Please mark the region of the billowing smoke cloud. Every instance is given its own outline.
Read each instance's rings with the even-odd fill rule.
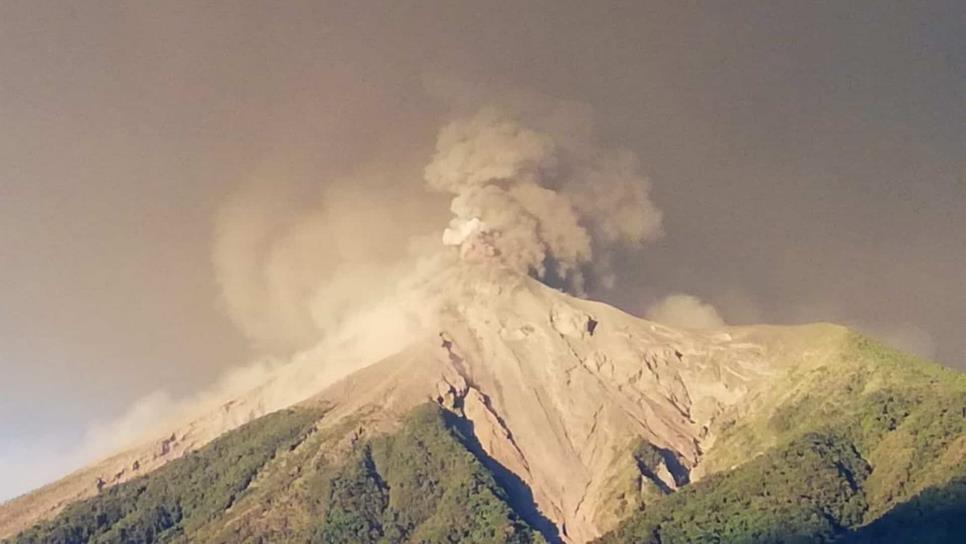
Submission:
[[[241,396],[254,400],[260,414],[293,404],[358,369],[404,348],[415,337],[433,331],[439,298],[433,279],[459,259],[486,258],[580,293],[586,281],[612,286],[611,258],[617,251],[634,251],[661,234],[661,214],[649,198],[649,184],[632,153],[606,147],[594,133],[592,115],[580,105],[526,98],[506,108],[474,108],[442,127],[423,176],[398,177],[394,165],[327,181],[313,189],[278,181],[247,184],[229,197],[215,219],[213,265],[226,314],[261,352],[277,353],[231,371],[205,391],[180,399],[161,389],[138,400],[120,417],[92,425],[73,446],[56,454],[56,467],[74,467],[170,429]],[[25,451],[10,453],[21,467],[37,456]],[[244,421],[224,421],[225,429]]]
[[[646,310],[646,318],[650,320],[674,327],[698,329],[720,327],[726,324],[714,307],[694,296],[685,294],[671,294]]]
[[[587,281],[608,287],[615,283],[610,261],[616,251],[637,250],[661,233],[661,213],[649,198],[649,184],[632,152],[607,148],[594,133],[592,114],[578,105],[552,101],[537,107],[483,108],[461,115],[443,127],[422,179],[401,180],[390,175],[391,166],[378,173],[326,181],[318,191],[301,194],[283,184],[251,184],[232,196],[217,216],[213,261],[228,315],[257,346],[269,351],[287,351],[309,347],[337,331],[355,312],[365,312],[433,274],[427,263],[443,260],[458,247],[464,259],[486,258],[581,294]],[[447,195],[453,217],[444,231]]]
[[[259,347],[271,351],[287,351],[312,345],[333,332],[354,313],[363,312],[389,298],[438,244],[438,235],[429,235],[444,215],[432,211],[441,204],[425,196],[414,200],[403,187],[377,175],[330,182],[319,192],[299,195],[290,185],[249,184],[230,198],[217,217],[213,262],[226,311],[235,324]]]
[[[649,197],[649,181],[641,173],[637,158],[628,151],[606,148],[598,141],[584,112],[562,106],[543,116],[531,116],[526,120],[503,109],[490,107],[451,122],[440,131],[435,154],[424,172],[430,188],[455,195],[450,206],[454,216],[444,236],[444,242],[462,246],[463,251],[478,251],[481,244],[513,269],[556,282],[580,292],[590,270],[603,285],[613,285],[610,257],[614,250],[639,249],[642,244],[661,235],[661,214]]]
[[[594,131],[592,114],[583,106],[524,95],[511,97],[506,108],[469,106],[464,94],[453,121],[443,126],[423,175],[400,176],[396,164],[322,182],[314,188],[276,181],[247,184],[229,197],[217,215],[212,260],[225,312],[260,352],[278,354],[232,370],[204,392],[179,398],[161,389],[138,400],[116,419],[92,424],[69,448],[45,448],[46,455],[24,449],[1,452],[7,468],[0,475],[12,480],[21,472],[36,478],[19,482],[23,488],[50,479],[56,471],[77,467],[133,443],[152,438],[206,413],[235,418],[214,408],[231,399],[246,398],[260,414],[294,404],[364,366],[402,349],[416,337],[434,331],[439,299],[433,279],[459,259],[489,259],[579,294],[586,284],[612,286],[615,278],[609,263],[616,252],[637,250],[661,233],[661,214],[649,198],[649,186],[633,153],[606,147]],[[244,421],[219,421],[225,430]]]

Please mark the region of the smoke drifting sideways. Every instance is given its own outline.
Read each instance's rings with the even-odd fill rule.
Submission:
[[[258,347],[269,350],[303,349],[334,333],[349,315],[386,302],[401,291],[426,282],[455,252],[465,258],[482,256],[577,294],[583,294],[588,284],[613,288],[616,278],[610,263],[616,251],[636,251],[661,234],[661,213],[649,198],[650,183],[632,152],[605,147],[594,133],[591,113],[566,102],[523,115],[512,108],[485,107],[451,121],[439,131],[434,154],[425,169],[425,180],[412,183],[394,181],[385,173],[361,181],[357,178],[324,184],[317,205],[302,206],[286,189],[266,184],[249,186],[234,196],[218,215],[213,261],[229,317]],[[451,221],[445,231],[437,221],[442,195],[450,196]]]
[[[351,314],[363,311],[387,299],[433,256],[428,247],[439,243],[423,234],[432,230],[434,216],[431,201],[407,198],[404,186],[374,173],[325,184],[317,194],[307,197],[296,192],[290,184],[249,183],[229,198],[216,217],[213,263],[226,314],[260,352],[280,354],[310,347],[348,321]]]
[[[661,213],[649,196],[650,184],[633,152],[607,146],[595,132],[592,112],[584,105],[528,96],[511,98],[503,107],[454,105],[458,112],[440,130],[423,176],[400,177],[394,165],[364,164],[355,175],[320,182],[314,191],[270,179],[245,184],[229,197],[215,216],[212,261],[225,313],[250,341],[257,356],[251,364],[235,366],[206,390],[181,398],[160,390],[145,396],[117,419],[93,424],[80,444],[57,460],[60,468],[73,468],[122,448],[154,438],[216,409],[225,402],[242,397],[249,399],[247,417],[298,403],[350,373],[399,351],[421,335],[433,333],[442,297],[438,280],[460,260],[481,256],[579,295],[589,286],[613,288],[617,279],[610,262],[619,251],[638,251],[661,234]],[[244,421],[223,421],[227,429]]]
[[[665,324],[673,327],[695,329],[704,329],[722,327],[726,324],[714,306],[692,295],[682,294],[671,294],[648,308],[645,314],[647,319]]]
[[[305,198],[282,186],[263,183],[246,186],[227,202],[217,216],[213,260],[226,313],[260,351],[287,359],[258,390],[263,408],[272,409],[295,403],[354,371],[398,351],[417,338],[435,333],[439,307],[447,302],[443,279],[459,260],[486,259],[580,295],[588,284],[612,287],[616,280],[610,262],[619,251],[638,251],[661,234],[661,213],[649,198],[650,185],[632,152],[606,147],[596,135],[590,110],[572,103],[540,101],[540,107],[521,107],[522,101],[510,107],[483,107],[458,115],[441,129],[422,179],[407,181],[394,178],[392,166],[367,169],[367,173],[322,183],[317,194]],[[446,228],[446,200],[452,215]]]

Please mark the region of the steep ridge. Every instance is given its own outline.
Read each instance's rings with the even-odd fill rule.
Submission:
[[[29,493],[0,504],[0,538],[13,534],[40,520],[51,517],[73,502],[87,498],[107,488],[145,475],[186,454],[208,443],[225,432],[258,418],[278,408],[264,403],[256,393],[225,403],[204,416],[163,434],[159,437],[118,453],[79,470],[61,479]]]
[[[822,365],[796,369],[748,401],[734,419],[722,419],[720,437],[696,471],[709,475],[700,482],[634,515],[600,542],[839,542],[960,542],[965,526],[961,513],[966,506],[963,482],[966,477],[966,375],[893,351],[857,334],[849,334],[834,356]]]
[[[466,266],[449,285],[448,296],[440,306],[439,333],[396,359],[351,376],[317,397],[338,406],[330,416],[330,425],[368,409],[375,410],[374,418],[391,421],[426,397],[467,419],[485,454],[523,482],[540,514],[555,523],[563,541],[584,542],[615,526],[623,513],[638,508],[644,496],[627,488],[639,471],[632,452],[642,440],[667,454],[652,473],[650,484],[668,491],[689,480],[688,474],[715,439],[714,422],[722,414],[734,409],[749,392],[759,389],[802,358],[790,338],[843,334],[843,330],[822,326],[801,329],[755,328],[701,333],[674,330],[634,318],[606,305],[570,297],[531,279],[495,268]]]
[[[715,439],[711,429],[715,417],[738,402],[746,393],[782,369],[763,356],[764,346],[726,332],[703,334],[677,331],[635,319],[607,306],[567,296],[521,276],[502,276],[498,269],[470,269],[455,304],[442,307],[443,346],[467,383],[454,391],[488,454],[521,478],[528,485],[541,512],[558,524],[562,538],[583,543],[616,523],[616,498],[623,493],[621,475],[636,470],[630,450],[642,439],[668,452],[673,464],[688,472],[697,464],[706,445]],[[664,466],[662,486],[673,489],[679,484]]]
[[[279,452],[231,508],[193,529],[213,541],[229,527],[247,527],[249,537],[290,527],[287,538],[308,526],[312,501],[331,502],[310,480],[334,481],[335,473],[318,467],[340,467],[382,437],[406,432],[408,413],[429,402],[440,407],[462,447],[495,478],[514,514],[552,541],[585,542],[603,535],[637,512],[650,511],[674,490],[736,467],[798,436],[789,425],[787,436],[767,423],[778,417],[810,417],[787,411],[791,401],[811,398],[819,379],[833,380],[843,353],[853,347],[853,334],[831,324],[796,327],[739,327],[710,331],[684,331],[637,319],[609,306],[568,296],[532,279],[497,267],[463,263],[429,285],[435,318],[403,347],[379,359],[327,364],[324,352],[316,351],[283,370],[275,381],[302,380],[311,398],[289,400],[306,410],[324,407],[325,416],[315,419],[311,435],[291,450]],[[286,405],[269,383],[164,437],[121,454],[0,507],[0,536],[9,536],[60,511],[66,504],[95,495],[183,456],[238,425]],[[921,478],[878,506],[884,509],[928,485],[948,480],[941,471],[931,478]],[[385,478],[391,457],[373,461],[374,478]],[[388,514],[382,511],[369,522],[382,528]],[[861,368],[872,377],[878,373],[874,360]]]

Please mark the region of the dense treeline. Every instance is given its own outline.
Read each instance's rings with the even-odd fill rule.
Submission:
[[[962,542],[966,515],[966,387],[964,376],[884,347],[855,334],[839,360],[811,371],[811,376],[794,376],[798,383],[788,385],[783,402],[775,409],[727,430],[717,446],[728,463],[738,464],[737,468],[716,473],[665,498],[638,513],[602,539],[601,543],[735,542],[740,543],[833,542]],[[770,442],[775,444],[750,461],[736,463],[743,450],[747,456]]]
[[[543,538],[527,525],[512,509],[506,493],[479,461],[465,447],[466,436],[447,420],[447,414],[434,404],[427,404],[410,414],[401,432],[376,439],[362,447],[332,481],[328,509],[323,522],[313,536],[312,542],[353,544],[414,542],[425,543],[517,543],[542,542]]]
[[[69,506],[60,515],[21,534],[13,540],[18,544],[79,544],[88,542],[133,544],[172,541],[225,511],[243,494],[260,469],[280,451],[291,448],[310,431],[320,413],[308,410],[284,410],[263,417],[217,439],[207,446],[168,464],[146,476],[110,488],[96,496]]]
[[[901,504],[868,525],[858,528],[842,539],[842,544],[914,543],[925,544],[962,543],[966,534],[966,477],[961,476],[946,484],[928,488],[911,500]]]
[[[869,474],[869,467],[857,454],[850,443],[835,436],[807,435],[785,447],[762,456],[736,470],[712,476],[666,497],[607,537],[601,539],[601,543],[634,542],[646,543],[727,542],[829,542],[847,528],[860,522],[866,506],[860,487]]]

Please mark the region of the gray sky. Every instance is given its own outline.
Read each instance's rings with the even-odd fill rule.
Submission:
[[[93,422],[109,420],[153,390],[184,396],[211,383],[222,371],[252,357],[246,342],[221,311],[211,268],[212,217],[225,197],[241,183],[269,178],[310,186],[375,162],[398,165],[399,179],[419,179],[447,109],[426,82],[448,77],[481,88],[516,88],[592,105],[604,139],[636,151],[653,183],[653,200],[664,211],[665,237],[619,263],[623,288],[602,297],[636,314],[668,293],[689,292],[713,304],[728,323],[838,321],[868,330],[966,370],[966,10],[961,2],[392,2],[330,3],[265,2],[63,3],[12,0],[0,6],[0,500],[57,474]]]

